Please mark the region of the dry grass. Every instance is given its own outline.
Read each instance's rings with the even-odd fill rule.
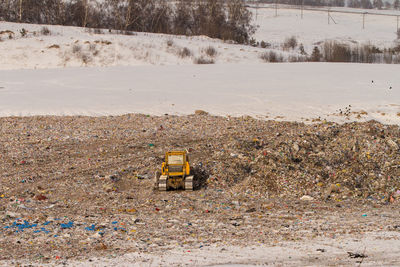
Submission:
[[[199,57],[194,59],[194,64],[213,64],[215,63],[214,59],[211,59],[203,57]]]
[[[52,49],[58,49],[61,47],[59,45],[55,44],[52,45],[47,48]]]

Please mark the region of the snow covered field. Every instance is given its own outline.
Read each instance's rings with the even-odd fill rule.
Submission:
[[[400,82],[399,67],[395,65],[306,63],[283,63],[281,64],[232,64],[173,66],[150,66],[91,68],[75,68],[40,70],[20,70],[0,71],[0,116],[19,116],[48,114],[55,115],[115,115],[127,113],[141,113],[158,115],[167,114],[191,114],[198,108],[216,115],[250,115],[265,119],[309,121],[318,118],[342,122],[350,121],[354,119],[361,121],[375,119],[384,123],[400,124]]]
[[[328,17],[326,11],[314,11],[304,10],[303,19],[301,19],[301,10],[278,8],[278,17],[275,16],[275,9],[269,8],[252,9],[255,22],[259,27],[255,35],[255,39],[273,43],[281,43],[290,36],[294,36],[298,39],[299,43],[303,43],[307,51],[310,52],[313,44],[317,44],[325,39],[342,41],[361,44],[366,43],[374,44],[380,47],[388,47],[392,46],[396,37],[397,18],[394,16],[387,16],[367,14],[365,17],[365,27],[363,30],[363,18],[361,14],[329,13],[334,21],[330,20],[330,24],[328,24]],[[338,10],[357,12],[379,12],[375,10],[365,10],[344,8],[340,9],[336,8]],[[400,11],[393,11],[389,14],[400,16]]]

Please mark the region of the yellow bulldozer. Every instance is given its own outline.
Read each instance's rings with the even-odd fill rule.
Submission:
[[[159,191],[166,191],[170,189],[183,189],[189,191],[193,191],[193,175],[191,175],[191,170],[189,162],[189,157],[187,151],[170,151],[165,153],[165,160],[162,164],[161,169],[161,174],[158,170],[155,174],[155,184]]]

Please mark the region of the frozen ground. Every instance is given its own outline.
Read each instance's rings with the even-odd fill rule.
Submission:
[[[400,124],[400,78],[397,65],[302,63],[295,64],[286,63],[282,64],[234,64],[175,66],[150,66],[91,68],[76,68],[37,70],[18,70],[0,71],[0,116],[58,115],[117,115],[129,113],[141,113],[154,115],[171,114],[191,114],[198,109],[204,110],[214,115],[231,115],[236,116],[249,115],[264,119],[312,121],[316,119],[343,122],[355,120],[362,121],[373,119],[390,124]]]
[[[126,264],[130,266],[238,266],[244,267],[247,266],[354,266],[357,264],[364,266],[375,266],[380,265],[384,262],[386,266],[399,266],[400,260],[398,256],[400,252],[400,234],[396,232],[372,232],[360,238],[348,237],[324,239],[316,239],[305,242],[285,242],[269,247],[264,245],[247,247],[221,246],[213,246],[190,250],[178,249],[155,255],[150,253],[131,253],[118,258],[99,258],[88,261],[80,262],[68,262],[75,266],[105,266]],[[361,254],[368,256],[364,258],[351,258],[348,252]]]

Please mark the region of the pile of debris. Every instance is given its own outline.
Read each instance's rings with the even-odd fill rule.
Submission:
[[[354,231],[355,215],[366,221],[360,232],[377,229],[383,225],[392,229],[396,214],[389,210],[383,219],[377,214],[365,214],[364,203],[375,205],[400,203],[400,126],[381,124],[374,122],[338,124],[326,122],[309,125],[293,122],[262,121],[248,117],[216,117],[201,113],[188,116],[163,116],[129,115],[114,117],[13,117],[0,119],[0,218],[2,222],[0,231],[1,259],[15,259],[22,257],[33,260],[44,261],[104,255],[113,256],[131,251],[153,251],[175,247],[204,246],[215,243],[229,243],[243,245],[253,242],[271,242],[335,234]],[[159,192],[153,189],[153,173],[160,168],[165,151],[187,149],[190,154],[198,190],[191,192]],[[349,218],[337,222],[338,213]]]

